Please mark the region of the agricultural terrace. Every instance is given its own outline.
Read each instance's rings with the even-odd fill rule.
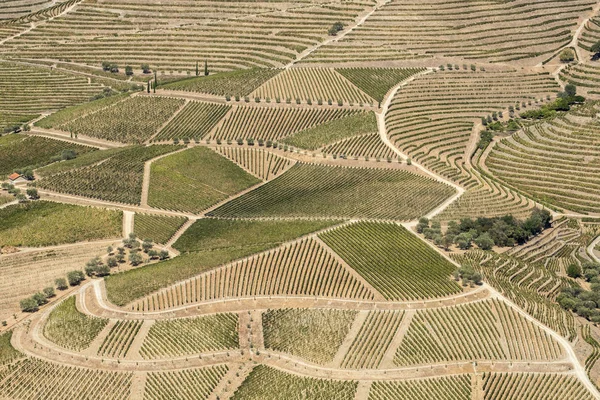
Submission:
[[[298,163],[281,176],[221,206],[208,215],[220,217],[257,217],[261,216],[350,218],[355,217],[386,219],[409,220],[426,214],[455,192],[451,187],[420,175],[413,174],[407,171],[375,168],[352,168]]]
[[[441,297],[460,292],[460,287],[449,278],[455,268],[452,264],[416,236],[398,224],[386,223],[360,222],[323,233],[318,236],[388,300],[409,300]]]
[[[125,400],[130,398],[131,389],[132,373],[124,373],[75,367],[45,361],[35,358],[28,358],[14,364],[3,373],[4,378],[0,384],[0,395],[6,398],[30,399],[41,398],[52,400],[57,400],[67,398],[75,398],[83,400],[105,399],[110,400]]]
[[[383,63],[437,57],[461,58],[473,61],[506,62],[524,62],[534,65],[547,59],[571,41],[580,16],[590,12],[595,3],[590,0],[554,0],[543,3],[520,0],[490,3],[482,2],[457,2],[449,3],[442,0],[415,0],[407,1],[393,0],[381,7],[360,26],[339,41],[333,41],[323,46],[306,59],[306,63],[368,63],[375,66]]]
[[[74,155],[79,156],[95,150],[94,148],[41,137],[18,135],[7,135],[0,137],[0,175],[4,181],[5,176],[21,169],[32,168],[38,168],[56,161],[61,161],[65,158],[69,158]]]
[[[371,2],[344,2],[337,0],[326,4],[307,2],[299,8],[297,3],[278,1],[265,3],[247,2],[225,3],[213,0],[201,4],[187,3],[165,5],[159,0],[150,0],[143,3],[125,4],[117,0],[79,2],[73,11],[38,26],[22,35],[6,42],[0,50],[0,54],[17,54],[21,57],[32,59],[59,59],[99,66],[101,60],[108,60],[119,65],[138,65],[147,62],[160,71],[194,73],[198,62],[203,73],[203,60],[207,61],[210,72],[257,67],[280,67],[295,59],[301,52],[325,39],[332,24],[339,21],[347,25],[373,7]],[[146,40],[149,33],[154,37],[152,41]],[[50,39],[60,37],[60,42]]]
[[[136,336],[139,332],[144,321],[125,321],[119,320],[112,326],[102,342],[98,350],[98,355],[105,356],[111,358],[117,358],[126,357]]]
[[[598,131],[600,126],[594,114],[599,111],[595,104],[580,111],[573,111],[547,122],[542,122],[526,128],[514,135],[498,142],[493,148],[485,160],[485,165],[496,177],[527,194],[536,200],[562,209],[582,213],[600,213],[599,201],[600,197],[600,155]]]
[[[164,358],[175,356],[189,355],[222,350],[235,349],[239,347],[238,330],[238,318],[237,314],[218,314],[194,318],[181,319],[169,321],[158,321],[152,325],[140,351],[143,358],[148,359]]]
[[[156,311],[219,299],[264,296],[311,296],[352,299],[375,299],[375,293],[355,276],[336,259],[334,254],[329,251],[316,240],[309,238],[289,244],[255,256],[212,270],[153,294],[132,305],[132,310],[147,311]]]
[[[259,179],[248,173],[231,161],[207,147],[197,146],[169,156],[152,163],[151,168],[148,204],[154,207],[164,209],[200,213],[211,206],[261,182]]]
[[[134,234],[143,240],[150,239],[156,243],[166,244],[182,226],[188,219],[184,217],[170,216],[166,216],[154,214],[150,214],[136,213],[134,219]]]
[[[144,394],[144,398],[150,400],[161,400],[169,398],[173,398],[189,400],[208,398],[228,371],[228,366],[224,365],[217,365],[217,366],[169,372],[163,372],[149,373],[146,383]]]
[[[597,42],[600,37],[600,19],[597,17],[593,17],[588,20],[584,27],[582,32],[578,38],[578,42],[577,43],[578,47],[591,52],[591,47]],[[587,60],[578,60],[583,62]]]
[[[51,5],[53,1],[49,0],[2,0],[0,3],[2,5],[0,15],[0,20],[8,20],[17,18],[34,12],[42,9]]]
[[[294,108],[290,107],[263,107],[235,106],[213,133],[212,138],[231,141],[241,139],[252,139],[270,141],[276,141],[304,130],[330,121],[339,119],[360,112],[355,110],[315,107]]]
[[[75,297],[72,296],[63,301],[56,307],[52,311],[44,327],[44,336],[48,339],[60,346],[68,349],[79,350],[86,349],[107,324],[108,320],[86,315],[77,310],[76,305]]]
[[[103,239],[120,238],[122,234],[123,216],[121,211],[117,211],[42,201],[36,201],[23,204],[16,204],[0,209],[0,218],[3,222],[0,226],[0,247],[7,246],[42,247],[82,241],[90,241]]]
[[[152,140],[155,141],[161,141],[173,139],[186,140],[197,140],[201,139],[210,133],[214,126],[224,117],[231,107],[227,105],[197,102],[190,102],[165,126],[159,132]]]
[[[238,165],[245,170],[258,178],[266,181],[274,178],[283,172],[292,165],[292,160],[285,158],[266,150],[243,147],[226,147],[224,146],[215,148],[215,151],[224,156]]]
[[[128,149],[121,147],[117,147],[115,148],[90,152],[80,155],[74,159],[66,160],[48,165],[44,167],[38,168],[35,171],[36,176],[43,178],[65,172],[72,171],[79,168],[93,166],[93,165],[102,163],[116,155]]]
[[[385,96],[394,86],[416,74],[424,71],[424,69],[416,68],[405,69],[397,68],[340,68],[335,70],[343,76],[368,95],[378,102],[382,102]]]
[[[492,399],[505,400],[517,398],[527,398],[538,397],[550,400],[557,400],[561,399],[572,400],[590,400],[594,398],[582,385],[581,382],[571,375],[551,374],[505,373],[484,373],[483,384],[485,399]]]
[[[64,193],[120,203],[135,204],[140,204],[141,199],[144,169],[145,162],[176,150],[181,147],[170,145],[153,145],[148,147],[136,146],[121,149],[104,161],[96,160],[95,164],[81,166],[77,163],[72,164],[74,168],[45,177],[37,184],[41,188]]]
[[[471,175],[464,170],[465,156],[470,140],[477,140],[472,138],[474,124],[496,111],[501,111],[511,105],[528,106],[547,100],[547,96],[555,93],[558,87],[555,81],[547,74],[517,72],[510,70],[473,71],[464,67],[420,76],[397,92],[386,115],[386,125],[388,137],[401,151],[432,171],[469,186],[475,183],[465,184]]]
[[[293,400],[299,400],[306,398],[317,400],[353,400],[357,386],[357,381],[341,381],[318,379],[291,374],[286,373],[270,367],[262,365],[258,365],[252,371],[237,390],[232,398],[235,400],[278,400],[283,398]]]
[[[75,104],[85,102],[102,91],[101,85],[89,83],[85,77],[70,75],[44,68],[33,67],[28,65],[0,62],[0,91],[3,95],[0,99],[0,129],[13,126],[17,123],[30,120],[45,112],[62,108]],[[4,45],[0,50],[5,50]]]
[[[455,375],[457,376],[428,379],[424,379],[400,381],[377,381],[372,384],[369,394],[368,400],[407,400],[431,398],[442,400],[468,400],[472,399],[471,377],[468,375]]]
[[[161,127],[180,108],[185,104],[184,100],[159,97],[153,97],[135,96],[113,105],[64,124],[60,128],[76,136],[80,135],[121,142],[139,144],[153,137]]]
[[[310,150],[316,150],[326,145],[347,139],[362,135],[376,133],[378,128],[375,114],[372,112],[361,112],[363,113],[353,114],[348,116],[323,123],[314,127],[302,130],[282,140],[285,143],[297,147]]]
[[[281,70],[273,69],[262,69],[253,68],[245,70],[237,70],[228,72],[224,72],[214,75],[196,77],[165,84],[160,86],[162,89],[205,93],[220,96],[228,96],[236,98],[241,97],[246,97],[265,82],[278,74]]]
[[[173,246],[183,253],[190,252],[189,254],[183,254],[171,260],[113,275],[105,280],[108,299],[114,304],[122,306],[158,290],[207,271],[231,261],[278,246],[283,242],[326,228],[338,222],[336,221],[250,221],[201,219],[193,224]]]
[[[3,294],[0,300],[0,320],[6,320],[11,316],[19,311],[19,301],[36,293],[47,287],[52,286],[57,278],[65,278],[68,272],[75,270],[82,270],[86,262],[97,256],[101,256],[106,253],[107,243],[99,243],[79,244],[57,249],[48,249],[4,255],[0,255],[0,290]]]
[[[251,94],[250,97],[280,101],[300,100],[302,102],[337,102],[355,104],[371,104],[375,101],[334,70],[323,68],[293,68],[287,69],[268,81]]]
[[[569,65],[562,69],[559,76],[564,83],[570,83],[575,85],[588,95],[596,96],[600,94],[600,91],[597,90],[600,79],[600,65],[597,63],[577,63],[579,64]]]
[[[490,300],[470,304],[433,310],[419,310],[413,317],[409,328],[394,358],[397,365],[427,365],[445,361],[490,360],[512,360],[516,361],[527,360],[549,361],[563,358],[563,348],[542,329],[528,321],[504,302]]]
[[[382,141],[378,133],[373,133],[371,134],[363,135],[343,140],[334,144],[324,147],[321,151],[325,154],[330,154],[356,158],[362,157],[366,159],[386,160],[390,161],[393,159],[397,158],[396,153]]]

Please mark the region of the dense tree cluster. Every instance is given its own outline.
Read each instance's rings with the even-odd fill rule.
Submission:
[[[338,35],[336,34],[344,29],[344,25],[340,22],[335,22],[329,30],[328,33],[329,35],[333,36]]]
[[[426,218],[421,218],[417,226],[417,232],[422,234],[437,245],[447,249],[453,244],[464,250],[469,249],[474,242],[482,250],[489,250],[495,245],[501,247],[513,246],[517,244],[522,244],[545,229],[551,226],[552,218],[550,212],[546,210],[535,208],[528,219],[522,221],[510,215],[502,217],[487,218],[481,217],[476,219],[464,218],[460,222],[450,221],[444,235],[439,222],[431,222]]]
[[[564,288],[561,293],[557,298],[558,303],[564,308],[570,310],[587,319],[596,323],[600,323],[600,264],[589,262],[585,262],[581,266],[574,264],[567,268],[568,275],[573,278],[583,277],[590,285],[591,290],[586,290],[578,286]]]
[[[462,285],[465,286],[482,285],[482,277],[480,273],[473,270],[473,268],[469,266],[462,266],[456,270],[453,275],[456,281],[462,281]]]
[[[576,86],[572,84],[567,84],[565,87],[565,91],[559,93],[558,98],[554,101],[541,107],[540,109],[524,111],[519,116],[524,119],[544,119],[554,117],[558,111],[569,111],[572,105],[577,104],[581,104],[586,101],[584,97],[576,94],[577,90]]]

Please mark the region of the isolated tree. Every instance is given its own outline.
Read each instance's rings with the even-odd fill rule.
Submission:
[[[576,95],[577,91],[577,87],[573,84],[567,84],[565,87],[565,94],[570,97],[572,97]]]
[[[147,63],[141,65],[141,68],[144,74],[147,74],[151,72],[150,69],[150,68],[149,64],[145,64]]]
[[[35,188],[28,188],[26,192],[30,199],[35,200],[39,199],[40,197],[37,189]]]
[[[118,261],[116,257],[109,257],[107,260],[107,264],[109,268],[113,268],[118,266]]]
[[[85,278],[85,276],[83,272],[79,270],[75,270],[70,272],[67,274],[67,279],[69,283],[69,285],[74,286],[79,285]]]
[[[199,64],[200,63],[196,62],[196,67],[195,72],[196,76],[199,76]]]
[[[32,299],[36,301],[38,305],[43,305],[47,303],[48,302],[47,298],[44,293],[40,292],[36,292],[32,297]]]
[[[142,263],[143,259],[141,255],[136,251],[129,253],[129,263],[130,261],[131,265],[136,266]]]
[[[209,75],[209,71],[207,61],[205,58],[204,67],[204,75],[207,76]]]
[[[581,277],[582,273],[582,269],[581,268],[578,264],[571,264],[567,267],[566,272],[568,276],[575,279]]]
[[[144,240],[142,244],[143,251],[146,253],[148,253],[149,250],[152,249],[153,246],[152,241],[151,239],[144,239]]]
[[[590,49],[593,54],[594,52],[594,57],[598,57],[600,54],[600,40],[599,40],[593,44]]]
[[[55,284],[58,290],[65,290],[68,288],[67,281],[65,278],[58,278],[55,280]]]
[[[569,48],[568,48],[566,49],[565,49],[561,52],[559,57],[561,62],[569,62],[574,61],[575,57],[575,54],[573,50]]]
[[[161,250],[159,254],[159,255],[160,260],[165,260],[169,258],[170,257],[168,251],[165,250]]]
[[[20,203],[24,203],[28,202],[28,199],[26,195],[21,193],[18,193],[16,196],[17,201]]]
[[[149,82],[148,80],[147,89],[147,90],[148,95],[151,91],[151,81],[152,83],[151,79]]]
[[[157,85],[158,87],[157,71],[155,69],[154,74],[154,87],[156,90]]]
[[[133,75],[134,71],[133,73],[133,68],[129,65],[125,67],[125,71],[126,75],[130,76]]]
[[[54,288],[50,286],[43,289],[43,292],[46,297],[47,298],[51,298],[55,296],[55,292]]]
[[[335,22],[329,30],[328,33],[331,36],[333,36],[338,35],[336,34],[344,29],[344,25],[340,22]]]
[[[39,307],[39,306],[36,300],[32,298],[26,298],[28,299],[21,300],[20,303],[20,307],[23,312],[34,312],[38,311]]]

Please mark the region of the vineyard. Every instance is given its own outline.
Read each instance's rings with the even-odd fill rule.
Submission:
[[[140,351],[141,355],[146,359],[151,359],[195,354],[223,350],[234,349],[238,347],[238,317],[234,314],[215,314],[217,315],[167,321],[157,321],[150,329]]]
[[[398,381],[382,382],[374,382],[371,388],[369,396],[369,400],[407,400],[433,398],[443,400],[470,400],[472,395],[471,390],[471,378],[467,375],[459,375],[451,377],[445,378]]]
[[[195,147],[167,157],[152,163],[151,170],[148,204],[157,208],[198,213],[223,200],[260,182],[257,178],[249,174],[232,162],[206,147]]]
[[[39,247],[84,241],[90,241],[103,239],[118,238],[122,236],[122,212],[95,208],[40,201],[21,205],[15,205],[0,209],[0,218],[2,222],[0,229],[0,246],[16,246]]]
[[[200,140],[210,133],[213,128],[227,113],[231,107],[226,105],[196,102],[190,102],[151,140],[156,141],[161,141],[173,139],[183,140],[188,139]]]
[[[296,101],[298,99],[303,103],[311,101],[316,101],[327,102],[331,101],[361,105],[373,103],[373,99],[360,90],[341,75],[332,69],[316,68],[291,68],[283,71],[273,78],[269,80],[250,95],[252,98],[256,97],[266,99],[292,100]]]
[[[13,173],[16,169],[33,168],[38,168],[56,161],[60,161],[64,151],[73,151],[79,156],[96,150],[90,147],[68,143],[61,141],[46,138],[15,135],[0,137],[0,175],[4,180],[4,176]]]
[[[361,157],[367,159],[386,160],[390,161],[397,158],[397,154],[382,142],[379,134],[374,133],[343,140],[334,144],[324,147],[321,151],[325,154],[330,154],[356,158]]]
[[[231,71],[205,77],[201,77],[193,78],[166,84],[161,87],[164,89],[206,93],[221,96],[232,96],[243,97],[247,96],[266,81],[277,75],[280,71],[276,69],[255,69]]]
[[[383,101],[384,97],[394,86],[416,74],[425,70],[418,68],[404,69],[390,68],[340,68],[335,70],[372,98],[379,102]]]
[[[289,159],[285,158],[263,149],[224,147],[217,147],[215,150],[219,153],[235,163],[258,178],[266,181],[276,177],[287,169],[293,162]]]
[[[337,253],[388,300],[411,300],[446,296],[460,291],[460,287],[449,278],[455,267],[420,239],[399,225],[388,223],[359,222],[321,234],[321,239]],[[360,245],[368,242],[368,246]]]
[[[185,217],[167,216],[136,213],[134,220],[134,232],[137,237],[144,239],[150,239],[154,242],[164,244],[168,242],[187,220]]]
[[[594,398],[589,393],[573,375],[548,374],[485,373],[483,380],[485,399],[495,400],[499,400],[519,398],[542,398],[550,400],[566,399],[569,400],[586,400]]]
[[[179,147],[170,145],[154,145],[149,147],[135,146],[122,150],[105,161],[72,169],[48,176],[41,180],[38,185],[42,188],[62,193],[127,204],[139,204],[141,200],[144,166],[145,162],[155,157],[175,151]]]
[[[215,139],[225,140],[252,139],[269,141],[276,141],[304,130],[325,123],[355,114],[358,111],[343,109],[308,108],[284,108],[239,106],[234,108],[223,121],[221,126],[217,127],[213,135]]]
[[[142,321],[117,321],[117,323],[112,327],[102,343],[98,351],[98,355],[113,358],[119,358],[127,356],[127,354],[136,335],[139,331],[142,325]]]
[[[425,214],[455,192],[451,187],[434,181],[429,178],[403,171],[371,168],[350,168],[298,163],[278,178],[237,198],[209,213],[212,216],[243,217],[272,216],[289,217],[325,217],[350,218],[355,217],[406,220],[412,219]]]
[[[108,320],[88,316],[77,310],[76,306],[75,297],[69,297],[52,310],[44,328],[44,336],[51,341],[64,348],[76,350],[82,350],[88,347],[92,341],[102,330],[108,322]]]
[[[135,96],[113,105],[85,115],[73,121],[62,124],[60,128],[76,136],[81,135],[126,143],[140,144],[151,138],[166,121],[184,104],[184,100],[159,97],[151,97]]]
[[[218,384],[228,371],[228,367],[224,365],[213,366],[200,369],[191,369],[174,372],[166,372],[150,373],[147,380],[144,395],[144,399],[153,400],[160,400],[174,398],[185,400],[191,400],[208,398]]]
[[[374,299],[374,294],[341,265],[335,258],[314,239],[305,239],[230,265],[207,272],[192,279],[158,292],[132,306],[134,310],[154,311],[172,308],[195,303],[219,299],[262,296],[311,296],[341,298]]]

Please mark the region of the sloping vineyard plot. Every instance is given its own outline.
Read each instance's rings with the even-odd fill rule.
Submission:
[[[166,244],[187,220],[185,217],[167,216],[148,214],[144,214],[136,213],[134,220],[134,232],[138,238],[144,239],[150,239],[155,243]]]
[[[531,264],[522,262],[515,258],[501,255],[494,255],[490,258],[487,253],[477,250],[471,250],[463,256],[458,255],[452,256],[458,263],[471,267],[482,274],[482,279],[508,298],[518,306],[543,323],[566,337],[573,338],[576,334],[572,314],[561,308],[554,300],[562,288],[569,284],[566,278],[559,276],[543,263],[537,263]]]
[[[0,3],[0,20],[8,20],[17,18],[26,15],[44,8],[52,4],[52,0],[2,0]]]
[[[412,300],[445,296],[460,292],[460,287],[449,278],[456,267],[417,237],[399,225],[388,223],[359,222],[321,234],[320,237],[353,268],[388,300]]]
[[[188,400],[207,399],[211,393],[228,371],[227,365],[219,365],[217,366],[168,372],[152,372],[148,374],[144,395],[144,399],[151,400],[161,400],[169,398],[183,400]]]
[[[71,296],[59,304],[51,313],[44,327],[44,335],[50,340],[60,346],[65,348],[79,351],[87,348],[95,337],[101,332],[108,322],[108,320],[89,316],[82,313],[77,310],[74,296]]]
[[[580,64],[570,65],[560,71],[560,79],[564,82],[573,84],[584,91],[591,95],[599,95],[600,93],[598,86],[600,82],[600,66],[596,63],[588,63],[584,64]],[[595,40],[600,40],[600,36],[599,38]]]
[[[572,112],[548,122],[537,124],[497,143],[485,161],[487,168],[502,180],[531,195],[534,199],[557,206],[562,209],[584,213],[600,212],[600,138],[598,131],[600,124],[595,117],[598,108],[593,105],[588,106],[589,117]]]
[[[378,102],[382,102],[385,96],[391,88],[415,74],[424,71],[424,69],[416,68],[403,69],[397,68],[339,68],[335,70],[345,77],[360,89]]]
[[[61,126],[62,129],[76,135],[82,135],[126,143],[142,143],[153,136],[157,131],[169,118],[174,113],[184,104],[184,100],[159,97],[151,97],[135,96],[115,105],[87,115]]]
[[[127,373],[97,370],[62,365],[44,361],[34,358],[28,358],[17,363],[12,367],[7,378],[0,382],[0,396],[12,399],[42,399],[53,400],[66,399],[95,400],[99,399],[110,400],[125,400],[129,399],[131,387],[132,373]]]
[[[294,101],[298,99],[305,103],[309,100],[315,102],[319,100],[323,102],[331,101],[357,104],[372,103],[373,99],[360,90],[341,75],[332,69],[320,68],[293,68],[287,69],[268,81],[251,94],[250,97],[268,98],[273,100],[278,99],[282,101],[289,99]]]
[[[59,109],[71,105],[87,101],[95,95],[101,92],[101,86],[96,84],[89,84],[85,77],[69,75],[43,68],[0,62],[0,93],[4,94],[0,97],[0,113],[10,113],[18,115],[38,115],[46,111]]]
[[[210,74],[218,71],[257,67],[277,67],[285,65],[305,49],[325,39],[332,24],[339,21],[346,25],[352,23],[358,15],[371,8],[371,3],[346,3],[339,0],[329,3],[304,3],[299,8],[296,3],[279,1],[263,3],[247,2],[224,3],[219,1],[173,3],[167,4],[158,0],[150,0],[143,3],[125,3],[115,0],[100,2],[82,2],[73,11],[38,26],[31,31],[6,43],[3,53],[17,52],[21,57],[39,59],[67,59],[73,62],[100,65],[99,60],[109,60],[121,66],[138,65],[145,62],[152,63],[152,68],[161,71],[195,71],[196,63],[200,61],[200,73],[204,73],[202,63],[206,60]],[[57,36],[63,40],[57,41],[47,39]],[[152,34],[151,42],[146,38]]]
[[[295,133],[329,121],[338,119],[360,112],[346,109],[304,108],[292,108],[252,107],[236,106],[223,121],[221,126],[217,128],[213,136],[217,139],[229,140],[248,139],[278,140]]]
[[[470,175],[464,171],[465,155],[474,124],[496,111],[501,111],[509,106],[531,101],[533,104],[549,95],[553,95],[558,89],[556,82],[547,74],[517,72],[510,70],[474,71],[462,70],[442,71],[417,77],[414,81],[399,90],[393,100],[386,117],[386,124],[389,138],[400,150],[428,168],[448,178],[464,183],[469,179]]]
[[[322,364],[332,361],[338,349],[348,332],[357,313],[357,311],[309,309],[280,309],[278,310],[269,310],[263,314],[263,332],[266,348],[276,351],[291,354],[313,362]]]
[[[229,72],[225,72],[214,75],[192,78],[166,84],[160,87],[164,89],[206,93],[221,96],[234,96],[243,97],[247,96],[265,82],[281,72],[277,69],[264,69],[252,68],[245,70],[238,70]]]
[[[352,381],[339,381],[318,379],[291,374],[286,373],[273,368],[262,365],[257,365],[237,390],[232,398],[234,400],[278,400],[282,399],[297,400],[307,399],[316,400],[353,400],[358,382]]]
[[[208,214],[213,216],[242,217],[272,216],[289,217],[335,217],[339,218],[356,217],[409,220],[426,214],[454,193],[454,189],[431,179],[405,171],[369,168],[351,168],[297,163],[284,174],[262,186],[229,202]]]
[[[282,243],[338,223],[334,220],[320,221],[256,221],[205,219],[200,219],[191,226],[175,244],[175,248],[185,253],[171,260],[150,265],[107,277],[105,281],[109,300],[115,304],[123,306],[132,301],[148,295],[153,292],[235,260],[278,246]]]
[[[166,157],[153,163],[151,167],[151,173],[148,202],[151,206],[159,208],[199,213],[212,205],[256,184],[260,183],[260,180],[246,172],[234,163],[210,149],[205,147],[195,147],[185,151]]]
[[[167,321],[158,321],[151,327],[139,353],[146,359],[152,359],[194,354],[238,348],[238,316],[234,314],[215,314],[215,315]]]
[[[121,358],[126,356],[136,335],[142,326],[143,321],[123,321],[119,320],[111,329],[109,333],[100,346],[98,351],[98,355],[113,358]]]
[[[592,400],[594,397],[582,384],[574,375],[558,374],[528,373],[485,373],[483,377],[484,400],[499,400],[537,398],[541,398],[549,400]]]
[[[146,161],[161,155],[177,150],[178,146],[168,145],[154,145],[149,147],[137,146],[128,148],[119,151],[113,156],[104,161],[91,165],[69,170],[46,177],[38,183],[39,187],[58,192],[94,198],[102,200],[131,204],[139,204],[141,200],[144,166]]]
[[[357,114],[353,114],[345,117],[326,122],[311,128],[300,131],[284,139],[282,142],[298,147],[310,150],[315,150],[321,147],[344,139],[366,134],[376,133],[378,128],[376,118],[374,112],[362,112]]]
[[[343,368],[358,369],[362,368],[367,369],[377,368],[385,354],[401,323],[404,315],[402,311],[370,311],[364,323],[344,358],[341,364]]]
[[[38,247],[104,239],[117,238],[122,237],[122,212],[118,211],[71,205],[51,202],[40,201],[9,206],[0,210],[0,246],[15,246]]]
[[[212,129],[225,115],[229,111],[231,107],[227,105],[196,102],[194,101],[187,104],[184,109],[175,116],[152,140],[159,141],[173,139],[194,139],[199,140],[208,134]]]
[[[309,296],[345,298],[373,299],[373,293],[340,264],[335,258],[314,239],[306,239],[253,257],[203,274],[195,278],[154,294],[131,307],[135,310],[153,311],[222,298],[234,298],[256,296]]]
[[[347,157],[361,157],[385,160],[390,160],[397,157],[396,153],[384,143],[382,142],[378,133],[373,133],[371,134],[363,135],[343,140],[334,144],[324,147],[321,151],[325,154],[343,155]]]
[[[217,147],[215,150],[220,154],[226,157],[257,177],[263,180],[269,180],[274,178],[286,170],[292,164],[292,160],[280,156],[271,152],[262,149],[227,147]]]
[[[455,375],[457,376],[428,379],[419,379],[402,381],[374,382],[369,393],[369,400],[407,400],[435,398],[441,400],[469,400],[472,398],[471,377],[468,375]]]
[[[18,351],[11,345],[12,331],[9,331],[4,333],[0,334],[0,365],[4,365],[12,362],[18,358],[22,357],[22,354]]]
[[[406,1],[394,0],[383,6],[362,25],[340,40],[329,43],[311,55],[307,61],[316,63],[367,62],[371,63],[440,56],[496,62],[525,60],[532,65],[542,62],[570,42],[572,33],[576,30],[579,16],[590,11],[594,2],[589,0],[552,1],[542,3],[520,0],[505,2],[465,2],[450,3],[440,0],[414,0]]]
[[[553,360],[563,358],[563,351],[560,345],[539,327],[526,320],[522,316],[502,302],[494,300],[440,309],[418,311],[411,321],[411,325],[396,353],[395,362],[399,365],[429,364],[447,361],[476,360]]]
[[[96,149],[89,147],[46,138],[31,136],[12,135],[0,137],[0,176],[3,181],[5,176],[14,172],[18,169],[23,169],[28,167],[37,168],[61,160],[63,152],[72,150],[78,155],[83,155]]]

